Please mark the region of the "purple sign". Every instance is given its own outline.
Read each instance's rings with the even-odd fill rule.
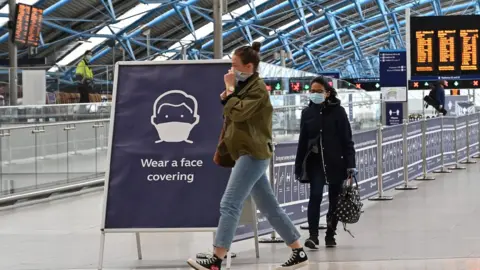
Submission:
[[[398,102],[387,102],[385,103],[386,113],[386,125],[389,126],[395,125],[399,125],[403,123],[403,108],[402,103]]]
[[[219,204],[230,174],[230,170],[221,168],[214,163],[213,159],[223,121],[222,116],[223,109],[219,100],[219,94],[224,88],[223,76],[230,67],[228,62],[195,62],[178,64],[173,61],[150,65],[119,65],[112,117],[113,135],[111,139],[110,160],[107,176],[107,196],[104,229],[191,228],[217,228],[219,216]],[[208,84],[197,83],[208,80]]]

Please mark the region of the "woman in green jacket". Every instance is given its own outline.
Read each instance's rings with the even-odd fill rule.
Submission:
[[[188,264],[196,270],[220,270],[222,261],[231,245],[237,228],[245,200],[251,195],[255,201],[256,206],[266,217],[270,223],[292,250],[292,256],[282,265],[276,269],[289,270],[298,269],[308,264],[308,259],[299,240],[300,234],[289,218],[280,206],[273,192],[266,173],[272,153],[272,117],[273,109],[265,84],[257,72],[260,61],[259,52],[261,43],[253,43],[252,46],[244,46],[236,50],[232,58],[232,68],[224,77],[226,88],[221,97],[224,107],[224,114],[226,125],[223,141],[229,154],[235,162],[225,191],[220,204],[220,219],[216,234],[214,256],[204,260],[197,260],[189,259]]]

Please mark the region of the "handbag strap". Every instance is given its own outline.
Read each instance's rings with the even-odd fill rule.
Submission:
[[[358,183],[356,174],[351,176],[354,181],[351,182],[348,186],[353,186],[353,182],[355,183],[355,188],[357,189],[359,188],[359,184]]]

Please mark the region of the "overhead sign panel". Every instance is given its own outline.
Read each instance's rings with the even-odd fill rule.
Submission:
[[[39,8],[30,5],[22,4],[17,4],[17,9],[15,24],[15,31],[14,40],[17,44],[25,46],[31,46],[35,47],[39,45],[40,39],[41,28],[43,20],[43,10]]]

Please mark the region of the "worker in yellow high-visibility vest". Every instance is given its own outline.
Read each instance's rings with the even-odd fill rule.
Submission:
[[[89,65],[92,57],[92,51],[88,50],[84,53],[83,59],[77,64],[76,70],[76,79],[78,87],[78,90],[80,94],[80,103],[88,103],[90,102],[89,98],[89,94],[93,88],[93,72]]]

